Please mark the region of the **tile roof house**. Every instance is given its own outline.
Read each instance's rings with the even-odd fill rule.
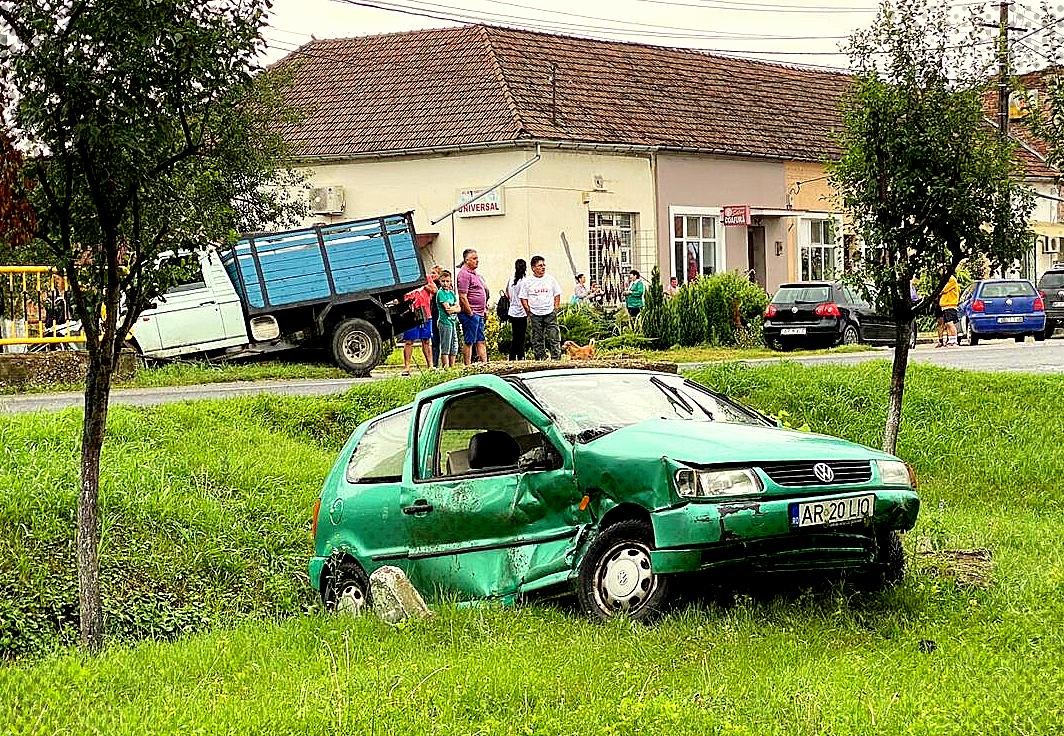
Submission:
[[[819,161],[837,154],[833,134],[839,124],[837,105],[849,82],[848,75],[712,55],[700,51],[577,38],[487,26],[466,26],[386,35],[313,41],[277,64],[294,72],[293,102],[306,113],[304,122],[285,131],[299,158],[328,159],[535,140],[640,146],[711,154]]]

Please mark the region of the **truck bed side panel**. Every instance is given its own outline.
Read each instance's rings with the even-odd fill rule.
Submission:
[[[244,238],[223,259],[228,273],[243,295],[250,310],[283,307],[344,297],[365,292],[377,292],[406,285],[415,286],[423,280],[423,273],[408,217],[401,214],[324,226],[319,227]]]

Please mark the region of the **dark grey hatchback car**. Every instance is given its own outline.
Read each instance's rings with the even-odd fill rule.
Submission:
[[[776,350],[787,350],[799,347],[820,347],[845,344],[894,344],[895,328],[892,318],[880,314],[850,286],[839,282],[798,282],[781,285],[764,313],[763,331],[766,345]],[[915,326],[910,338],[910,346],[915,345]]]
[[[1064,264],[1058,263],[1044,273],[1039,280],[1037,287],[1043,298],[1046,316],[1045,337],[1051,337],[1057,328],[1064,326]]]

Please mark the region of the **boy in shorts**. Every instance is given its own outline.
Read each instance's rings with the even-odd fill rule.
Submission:
[[[460,310],[457,297],[452,284],[452,274],[445,270],[440,275],[440,288],[436,296],[439,307],[439,315],[438,326],[440,345],[440,368],[454,368],[458,351],[458,344],[456,331],[457,315]]]

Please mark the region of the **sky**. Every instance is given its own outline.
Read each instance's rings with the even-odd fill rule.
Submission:
[[[445,3],[440,0],[276,0],[266,35],[269,46],[265,60],[271,63],[314,38],[346,37],[458,25],[463,21],[490,23],[558,33],[669,46],[699,48],[782,62],[844,68],[848,60],[839,45],[853,30],[867,26],[874,18],[878,4],[873,0],[582,0],[451,0]],[[970,11],[980,12],[985,22],[995,23],[998,13],[996,0],[953,0],[957,24],[970,24]],[[1024,29],[1035,29],[1043,24],[1040,0],[1013,1],[1012,24]],[[991,41],[995,30],[986,28],[983,32]]]

